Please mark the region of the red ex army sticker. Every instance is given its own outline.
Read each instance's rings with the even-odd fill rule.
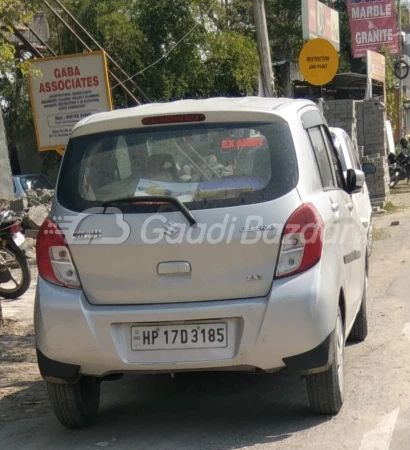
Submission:
[[[263,144],[263,139],[261,138],[250,138],[248,139],[243,139],[223,140],[222,143],[222,149],[226,150],[229,149],[234,149],[248,147],[261,147]]]

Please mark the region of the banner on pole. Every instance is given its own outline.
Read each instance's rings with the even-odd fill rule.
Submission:
[[[386,63],[385,57],[381,54],[371,51],[367,51],[367,66],[368,76],[372,79],[385,83],[386,79]]]
[[[354,58],[366,57],[367,49],[376,52],[382,47],[386,47],[394,54],[399,52],[399,44],[396,13],[394,0],[379,0],[376,2],[365,0],[346,0],[348,12],[351,32],[351,37],[353,53]]]
[[[105,55],[103,51],[92,52],[73,55],[38,59],[32,61],[33,68],[41,74],[29,74],[29,88],[38,147],[39,151],[55,150],[60,152],[65,148],[73,127],[80,120],[96,113],[110,111],[112,107],[112,102]]]
[[[339,17],[339,13],[335,10],[329,7],[317,0],[302,0],[302,15],[303,37],[306,40],[312,40],[318,38],[326,39],[331,42],[337,51],[340,51],[340,38]]]
[[[381,54],[368,50],[367,53],[367,66],[368,86],[366,98],[368,99],[373,96],[373,84],[372,80],[375,80],[383,84],[383,103],[386,103],[386,61],[385,57]]]

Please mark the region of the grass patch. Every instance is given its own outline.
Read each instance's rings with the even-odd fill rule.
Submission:
[[[389,238],[389,230],[386,228],[382,228],[378,229],[374,229],[373,232],[373,240],[376,241],[381,241],[386,239]]]
[[[393,213],[399,211],[401,208],[395,205],[391,202],[389,200],[389,203],[388,201],[383,209],[389,213]]]

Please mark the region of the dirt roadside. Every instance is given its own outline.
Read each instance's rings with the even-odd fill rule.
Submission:
[[[32,307],[36,282],[37,271],[33,268],[33,282],[27,293],[20,299],[16,301],[10,301],[2,300],[4,320],[4,324],[0,331],[0,429],[2,423],[38,415],[48,409],[45,387],[41,381],[36,362]]]
[[[3,303],[6,326],[0,333],[0,440],[8,450],[98,449],[104,446],[111,449],[132,450],[136,445],[148,449],[263,449],[358,449],[363,432],[379,420],[379,414],[385,413],[402,401],[407,403],[410,396],[410,382],[405,380],[409,372],[406,364],[410,358],[404,355],[408,344],[402,337],[403,322],[410,314],[403,302],[395,297],[397,291],[406,289],[403,284],[393,282],[400,272],[410,264],[410,248],[406,244],[410,229],[410,186],[404,185],[399,186],[392,198],[391,212],[374,217],[375,240],[370,272],[369,312],[370,332],[369,339],[362,345],[350,346],[347,350],[347,389],[346,404],[340,415],[333,419],[313,417],[308,410],[304,386],[297,377],[278,376],[274,378],[235,374],[181,375],[172,380],[168,377],[137,377],[103,386],[102,411],[96,427],[78,432],[69,432],[61,428],[49,410],[44,384],[40,378],[35,360],[32,309],[35,284],[20,301]],[[400,225],[391,226],[393,221]]]

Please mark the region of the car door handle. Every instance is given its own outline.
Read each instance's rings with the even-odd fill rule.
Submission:
[[[338,203],[331,203],[331,205],[330,206],[333,212],[336,213],[339,211],[340,207]]]
[[[351,212],[353,211],[354,207],[355,206],[351,203],[347,203],[346,206],[347,209]]]
[[[168,262],[163,262],[159,263],[157,267],[157,271],[158,275],[168,276],[181,275],[187,275],[191,274],[192,270],[190,263],[185,261],[170,261]]]

